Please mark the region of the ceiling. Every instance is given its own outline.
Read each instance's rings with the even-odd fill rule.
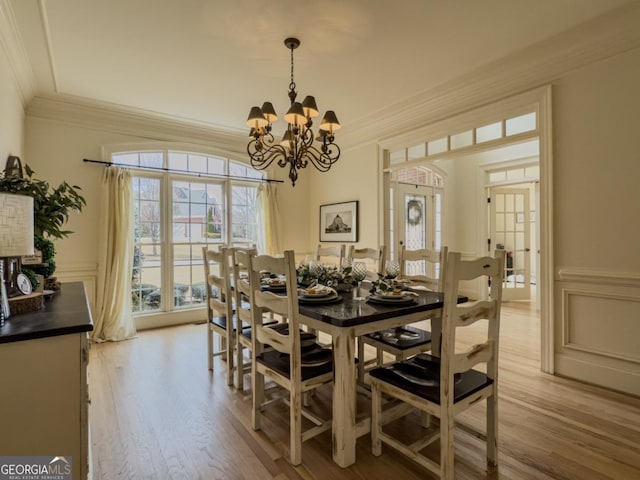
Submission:
[[[280,0],[273,2],[247,0],[9,0],[35,78],[36,95],[70,95],[199,122],[228,130],[242,130],[250,107],[271,100],[281,118],[288,107],[287,91],[290,78],[290,55],[282,40],[293,35],[302,41],[295,53],[295,78],[300,100],[309,93],[315,96],[320,110],[334,109],[344,128],[406,99],[446,83],[473,70],[626,4],[631,0],[322,0]]]

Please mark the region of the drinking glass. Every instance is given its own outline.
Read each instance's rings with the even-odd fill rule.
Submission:
[[[321,275],[322,273],[323,267],[321,263],[315,260],[313,260],[308,263],[310,277],[314,279],[317,284],[318,279]]]
[[[386,262],[385,269],[385,273],[387,278],[395,279],[398,276],[400,272],[400,266],[398,261],[396,260],[390,260]]]
[[[359,301],[363,301],[366,299],[360,295],[360,290],[361,282],[366,278],[367,270],[366,264],[363,262],[355,262],[352,266],[352,275],[354,279],[357,283],[356,291],[356,295],[353,300]]]

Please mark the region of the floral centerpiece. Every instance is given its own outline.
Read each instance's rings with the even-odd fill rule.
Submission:
[[[347,267],[340,269],[334,266],[327,266],[317,263],[313,264],[301,263],[296,270],[299,285],[311,286],[317,284],[331,287],[338,291],[346,291],[351,289],[354,284],[351,267]]]

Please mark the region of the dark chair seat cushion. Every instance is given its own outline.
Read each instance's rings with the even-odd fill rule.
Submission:
[[[227,328],[227,321],[226,316],[215,316],[209,320],[209,322],[224,330],[228,329]]]
[[[376,368],[369,372],[371,376],[386,382],[439,405],[440,401],[440,358],[425,354],[420,354],[406,361],[396,363],[391,366]],[[460,401],[494,382],[483,373],[472,369],[462,373],[454,374],[454,403]]]
[[[411,326],[403,326],[367,334],[366,336],[376,341],[400,350],[405,350],[420,346],[428,346],[431,342],[431,332]]]
[[[333,357],[331,349],[325,349],[317,345],[304,348],[302,356],[302,366],[301,370],[302,380],[307,380],[331,372],[333,368]],[[256,361],[269,367],[284,376],[290,379],[290,355],[273,350],[263,353],[256,357]]]

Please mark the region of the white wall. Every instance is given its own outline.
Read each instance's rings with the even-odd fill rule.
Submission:
[[[10,69],[8,61],[2,49],[0,49],[0,170],[4,170],[7,157],[11,155],[22,157],[23,149],[24,127],[24,111],[18,91]]]
[[[640,49],[636,49],[571,73],[554,83],[554,195],[555,261],[559,281],[555,285],[556,366],[558,373],[640,395],[640,201],[640,145],[638,141],[638,113],[640,109]]]
[[[382,199],[379,193],[381,178],[381,170],[377,145],[373,143],[368,143],[342,152],[340,160],[327,173],[320,173],[309,167],[303,174],[310,173],[309,178],[310,182],[308,202],[309,234],[309,243],[306,249],[310,252],[314,251],[319,242],[319,205],[355,200],[359,201],[359,229],[358,242],[354,244],[357,248],[377,248],[384,242],[381,227],[383,219],[382,204]]]

